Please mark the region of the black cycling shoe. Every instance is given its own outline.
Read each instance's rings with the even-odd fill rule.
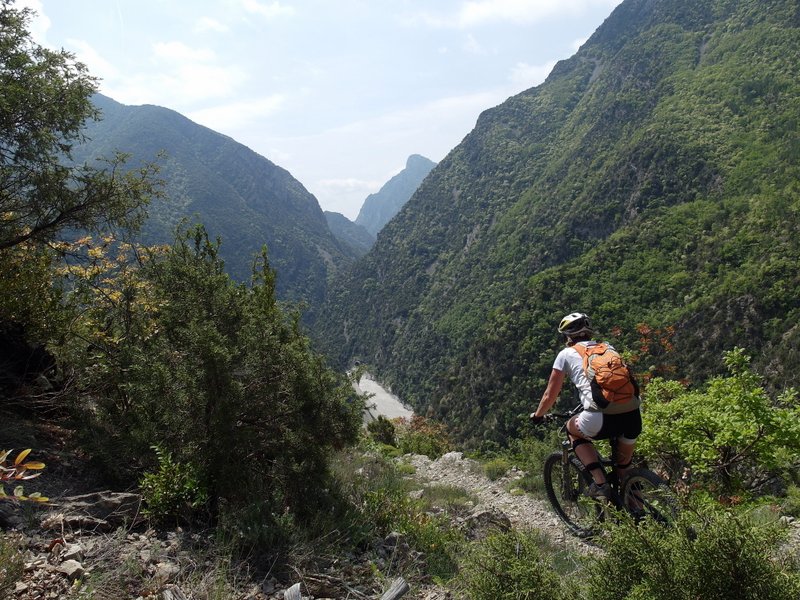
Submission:
[[[612,491],[611,487],[607,482],[599,485],[593,481],[587,489],[586,493],[589,497],[596,498],[605,498],[611,500],[612,496]]]

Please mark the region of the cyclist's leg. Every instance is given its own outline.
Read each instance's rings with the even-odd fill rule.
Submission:
[[[575,454],[587,469],[597,485],[603,485],[606,481],[606,476],[601,464],[599,456],[591,440],[592,436],[602,427],[602,414],[584,411],[567,421],[567,431],[572,442]]]
[[[640,410],[636,409],[627,413],[606,416],[602,430],[598,434],[597,439],[612,438],[613,458],[620,485],[624,482],[630,470],[637,437],[641,432],[642,424]],[[634,506],[629,508],[635,509],[639,507]]]

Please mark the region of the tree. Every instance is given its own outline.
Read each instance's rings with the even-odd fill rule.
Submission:
[[[150,165],[131,171],[122,170],[126,157],[119,153],[100,168],[70,164],[70,153],[74,143],[81,141],[84,123],[99,116],[90,99],[97,89],[97,80],[89,74],[86,67],[66,51],[52,51],[34,43],[27,28],[33,11],[13,8],[11,0],[2,0],[0,7],[0,150],[0,252],[31,240],[39,244],[50,241],[66,228],[93,230],[105,226],[114,227],[136,225],[143,216],[142,209],[157,191],[153,180],[154,168]]]
[[[275,298],[275,275],[264,254],[256,266],[251,287],[236,283],[225,273],[218,251],[219,243],[210,242],[202,226],[179,234],[171,248],[140,251],[143,257],[131,268],[119,269],[111,259],[103,269],[87,272],[86,285],[76,286],[76,293],[85,293],[87,307],[74,327],[83,331],[65,351],[66,361],[76,365],[77,393],[86,400],[92,455],[128,483],[156,465],[151,447],[157,446],[193,478],[213,518],[237,520],[246,513],[252,517],[254,542],[269,534],[270,520],[281,514],[303,515],[315,511],[314,503],[324,500],[330,451],[356,441],[359,429],[361,408],[349,383],[326,367],[299,329],[299,316],[284,311]],[[109,288],[106,268],[119,271]]]

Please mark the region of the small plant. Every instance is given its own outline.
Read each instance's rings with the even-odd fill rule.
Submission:
[[[394,423],[381,414],[377,419],[367,424],[367,430],[372,438],[377,442],[390,446],[396,446],[395,433],[395,428]]]
[[[444,425],[415,414],[411,419],[399,419],[396,428],[397,445],[404,453],[408,453],[425,455],[432,459],[440,457],[452,448]]]
[[[510,467],[509,461],[504,458],[496,458],[485,463],[483,469],[485,474],[490,481],[495,481],[503,477],[508,471]]]
[[[45,463],[34,461],[24,462],[27,457],[30,453],[32,449],[27,449],[18,453],[13,463],[7,464],[13,450],[8,450],[0,453],[0,499],[8,499],[22,501],[29,501],[42,503],[46,502],[50,499],[43,496],[38,491],[25,496],[22,485],[16,485],[11,496],[7,494],[5,488],[5,483],[29,480],[37,477],[41,475],[41,470],[45,468]],[[38,471],[33,473],[30,471]]]
[[[170,518],[181,520],[191,519],[199,509],[205,505],[208,500],[207,495],[200,483],[194,467],[189,464],[180,463],[174,460],[170,453],[157,446],[151,447],[155,451],[158,461],[158,470],[154,473],[146,473],[141,482],[141,491],[147,506],[145,513],[156,521],[162,522]]]
[[[0,596],[5,597],[9,597],[14,587],[16,582],[20,580],[23,574],[24,562],[23,555],[17,542],[14,539],[10,538],[0,538]]]
[[[535,598],[541,600],[560,600],[579,597],[568,590],[570,578],[559,573],[553,561],[556,553],[550,548],[541,535],[534,532],[512,532],[492,535],[471,547],[460,565],[460,581],[468,596],[474,600],[492,600],[518,598]]]
[[[800,517],[800,487],[791,484],[787,490],[786,495],[781,504],[781,510],[785,515],[797,518]]]
[[[426,511],[441,509],[452,515],[460,516],[468,512],[479,502],[465,490],[459,487],[447,485],[432,485],[424,488],[421,499],[425,504]]]

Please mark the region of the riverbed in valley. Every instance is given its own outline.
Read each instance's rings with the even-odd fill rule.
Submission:
[[[366,408],[364,416],[364,422],[367,423],[376,420],[379,416],[383,416],[388,419],[398,418],[396,417],[410,418],[413,414],[413,410],[402,402],[398,397],[387,390],[370,374],[365,373],[354,387],[358,393],[367,393],[369,396],[366,402]]]

